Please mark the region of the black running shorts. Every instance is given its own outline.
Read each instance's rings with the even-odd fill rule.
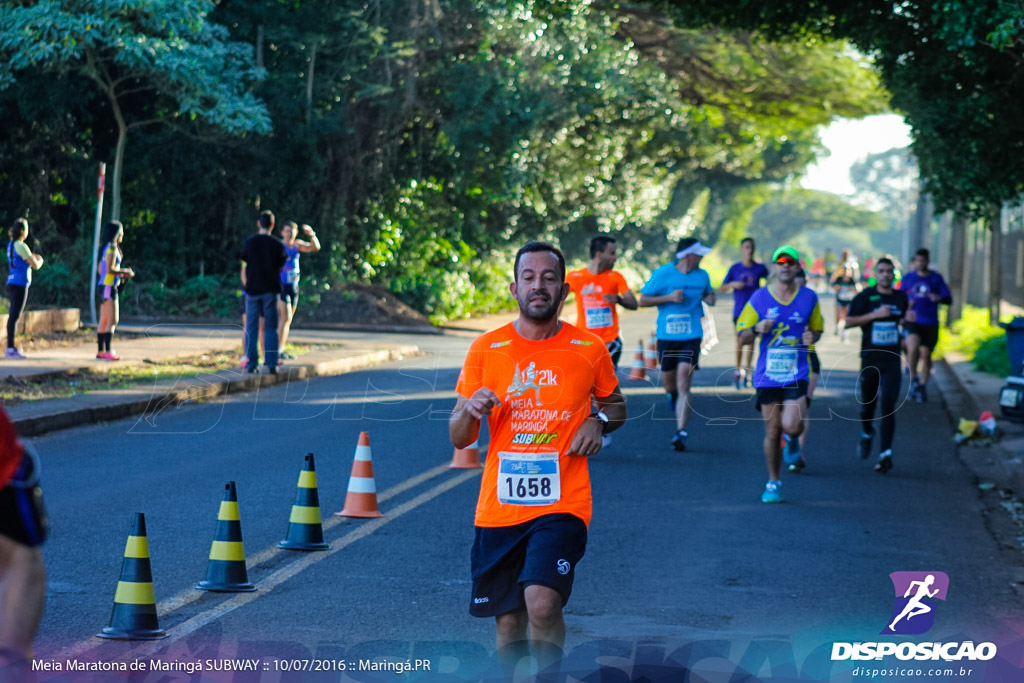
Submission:
[[[476,527],[476,536],[471,555],[472,575],[472,590],[470,614],[477,617],[494,617],[526,609],[524,590],[528,585],[542,585],[557,591],[563,599],[563,605],[568,602],[572,589],[576,565],[586,552],[587,528],[583,521],[576,516],[562,513],[543,516],[525,523],[508,527]]]
[[[658,339],[657,344],[658,355],[660,362],[660,367],[663,372],[671,372],[676,370],[679,364],[688,363],[692,365],[694,370],[699,369],[699,359],[701,350],[702,338],[697,338],[683,341]]]
[[[920,338],[920,345],[934,350],[938,340],[939,328],[938,324],[932,325],[920,324],[916,323],[905,323],[907,336],[916,335]]]
[[[807,380],[799,380],[794,384],[783,387],[778,387],[756,388],[756,396],[755,409],[759,411],[763,405],[793,401],[806,396],[807,392],[808,384]]]

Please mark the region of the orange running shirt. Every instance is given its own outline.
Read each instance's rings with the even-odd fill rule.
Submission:
[[[511,323],[477,338],[468,353],[456,387],[457,394],[469,399],[481,386],[491,389],[502,402],[487,419],[490,438],[474,524],[483,527],[501,527],[519,524],[550,513],[572,513],[589,525],[592,513],[592,500],[587,457],[566,454],[577,430],[592,412],[591,396],[607,397],[617,388],[617,380],[609,353],[600,338],[565,322],[553,338],[537,341],[522,338]]]
[[[592,274],[587,267],[567,273],[566,280],[576,297],[577,317],[577,326],[597,335],[606,343],[615,341],[620,334],[616,304],[605,302],[603,296],[608,295],[620,295],[630,290],[622,274],[614,270],[608,270],[596,275]]]

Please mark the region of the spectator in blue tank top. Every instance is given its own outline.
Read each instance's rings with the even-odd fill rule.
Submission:
[[[300,253],[315,253],[320,251],[321,246],[314,230],[308,225],[302,224],[302,232],[309,237],[309,241],[297,239],[299,226],[294,221],[288,221],[283,225],[281,238],[288,258],[280,276],[282,287],[279,303],[279,336],[280,359],[293,359],[292,355],[284,351],[297,305],[300,274]]]
[[[97,341],[98,351],[95,359],[109,361],[116,361],[121,359],[111,348],[112,338],[115,328],[119,321],[119,310],[118,295],[121,287],[135,275],[132,268],[120,266],[124,255],[120,247],[124,234],[124,229],[121,221],[109,221],[104,228],[100,250],[97,287],[100,301],[100,317],[97,327]]]
[[[769,272],[765,264],[754,262],[755,241],[748,236],[741,241],[741,260],[730,267],[719,291],[733,293],[733,318],[734,326],[749,299],[756,290],[760,288],[762,280],[768,280]],[[733,379],[735,388],[740,389],[743,385],[750,386],[752,378],[753,339],[746,340],[737,335],[736,354],[736,362]]]
[[[7,281],[7,294],[10,302],[7,325],[7,348],[4,356],[9,359],[21,359],[25,357],[22,351],[16,347],[15,341],[16,327],[27,301],[28,291],[32,278],[32,270],[37,270],[43,266],[43,257],[32,253],[25,241],[30,230],[26,218],[17,218],[9,232],[10,239],[7,249],[7,257],[10,272]]]

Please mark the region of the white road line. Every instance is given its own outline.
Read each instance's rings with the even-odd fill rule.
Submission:
[[[120,659],[136,659],[151,656],[169,644],[191,634],[216,620],[272,591],[276,587],[311,566],[331,556],[408,512],[430,501],[443,493],[480,474],[482,470],[470,470],[438,485],[388,512],[386,517],[376,518],[354,529],[343,537],[332,542],[329,550],[307,555],[269,575],[260,582],[260,592],[240,593],[211,609],[196,615],[184,622],[167,630],[169,637],[163,640],[149,642],[123,655]]]
[[[316,554],[321,557],[333,554],[335,543],[343,542],[347,544],[374,531],[388,521],[407,511],[406,506],[415,501],[420,501],[423,496],[438,490],[436,488],[391,511],[385,511],[386,517],[364,524],[353,532],[332,543],[331,551]],[[449,471],[449,463],[444,463],[410,478],[378,494],[378,503],[384,502],[422,483]],[[161,618],[197,600],[207,592],[194,589],[187,589],[157,603],[157,613]],[[94,636],[67,647],[53,657],[57,662],[75,658],[97,646],[98,642]],[[277,547],[276,543],[246,558],[248,570],[261,565],[285,551]],[[345,518],[330,515],[322,524],[325,532],[344,522]],[[477,474],[481,470],[473,470],[440,486],[445,487],[438,494],[467,479],[468,475]],[[280,570],[258,583],[258,587],[262,590],[267,580],[284,570]],[[346,542],[353,534],[362,530],[367,530],[361,535]],[[247,595],[256,596],[258,592]]]

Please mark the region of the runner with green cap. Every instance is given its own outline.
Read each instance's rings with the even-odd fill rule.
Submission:
[[[776,249],[771,259],[776,280],[753,294],[737,320],[736,326],[742,342],[761,334],[760,350],[753,383],[756,390],[756,409],[761,412],[765,424],[764,453],[769,478],[761,498],[764,503],[782,502],[780,473],[783,455],[787,465],[801,463],[803,459],[799,441],[807,411],[806,397],[810,371],[807,349],[819,339],[824,328],[817,295],[811,289],[797,285],[796,276],[800,268],[798,250],[785,244]],[[784,454],[780,442],[783,433],[790,437]]]

